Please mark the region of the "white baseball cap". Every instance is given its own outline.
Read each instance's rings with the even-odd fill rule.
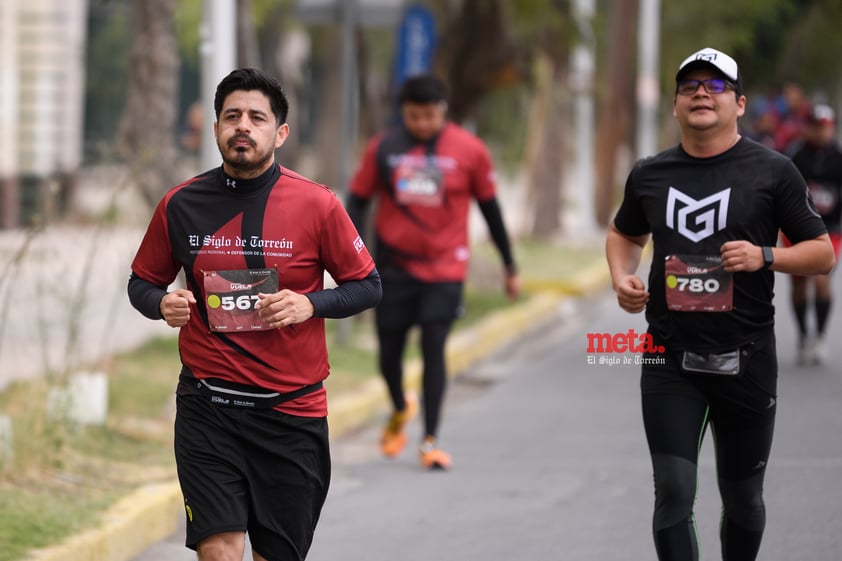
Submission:
[[[706,47],[689,56],[680,64],[676,77],[676,82],[687,72],[695,68],[702,67],[712,67],[723,75],[737,84],[739,90],[741,90],[741,79],[737,63],[732,57],[718,50],[708,47]]]
[[[835,117],[834,110],[829,105],[823,104],[815,104],[812,108],[807,118],[808,122],[823,124],[831,124],[835,123]]]

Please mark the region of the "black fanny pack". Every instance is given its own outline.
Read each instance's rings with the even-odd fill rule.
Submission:
[[[682,353],[682,359],[681,366],[684,371],[709,374],[730,375],[738,375],[741,370],[740,349],[719,353],[698,353],[686,351]]]
[[[283,393],[270,391],[263,388],[230,382],[216,378],[197,379],[189,373],[182,372],[179,377],[179,384],[187,387],[190,393],[197,393],[205,397],[215,404],[220,406],[259,409],[271,409],[278,405],[317,391],[323,387],[322,381],[302,387],[292,392]]]

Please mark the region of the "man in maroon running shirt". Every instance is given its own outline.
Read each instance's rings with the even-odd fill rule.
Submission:
[[[128,290],[131,303],[146,316],[179,328],[179,354],[183,365],[178,383],[174,443],[178,474],[185,502],[187,547],[197,550],[200,561],[242,559],[247,531],[255,560],[284,561],[305,559],[329,486],[330,470],[326,398],[323,381],[329,374],[324,318],[346,317],[376,305],[381,295],[380,280],[373,261],[341,203],[331,191],[275,163],[274,154],[288,136],[288,103],[280,84],[259,70],[237,69],[221,81],[216,90],[214,131],[223,164],[171,189],[158,204],[132,264]],[[187,288],[167,289],[183,270]],[[324,271],[329,272],[338,285],[336,289],[324,289]]]
[[[446,88],[440,80],[430,75],[418,75],[408,79],[398,93],[401,125],[377,135],[369,142],[363,159],[351,182],[346,208],[361,233],[368,204],[374,198],[379,199],[374,219],[376,261],[383,281],[383,300],[376,310],[380,370],[388,387],[394,411],[382,434],[381,451],[388,457],[396,457],[406,445],[404,426],[418,408],[414,398],[404,394],[402,360],[408,332],[413,325],[420,325],[423,362],[424,432],[420,452],[422,467],[443,469],[450,466],[451,458],[437,446],[437,435],[441,409],[446,385],[445,344],[453,322],[461,314],[463,286],[469,259],[468,216],[472,199],[477,201],[504,264],[504,290],[511,299],[517,298],[520,283],[496,194],[495,174],[488,150],[476,136],[446,119]]]

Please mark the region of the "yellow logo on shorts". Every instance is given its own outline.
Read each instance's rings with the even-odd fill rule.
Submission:
[[[191,507],[185,502],[185,508],[188,519],[191,523],[193,520],[193,515]]]

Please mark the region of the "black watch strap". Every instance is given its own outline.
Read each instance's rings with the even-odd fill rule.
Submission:
[[[774,262],[774,254],[771,246],[763,246],[762,251],[764,262],[764,268],[768,270]]]

